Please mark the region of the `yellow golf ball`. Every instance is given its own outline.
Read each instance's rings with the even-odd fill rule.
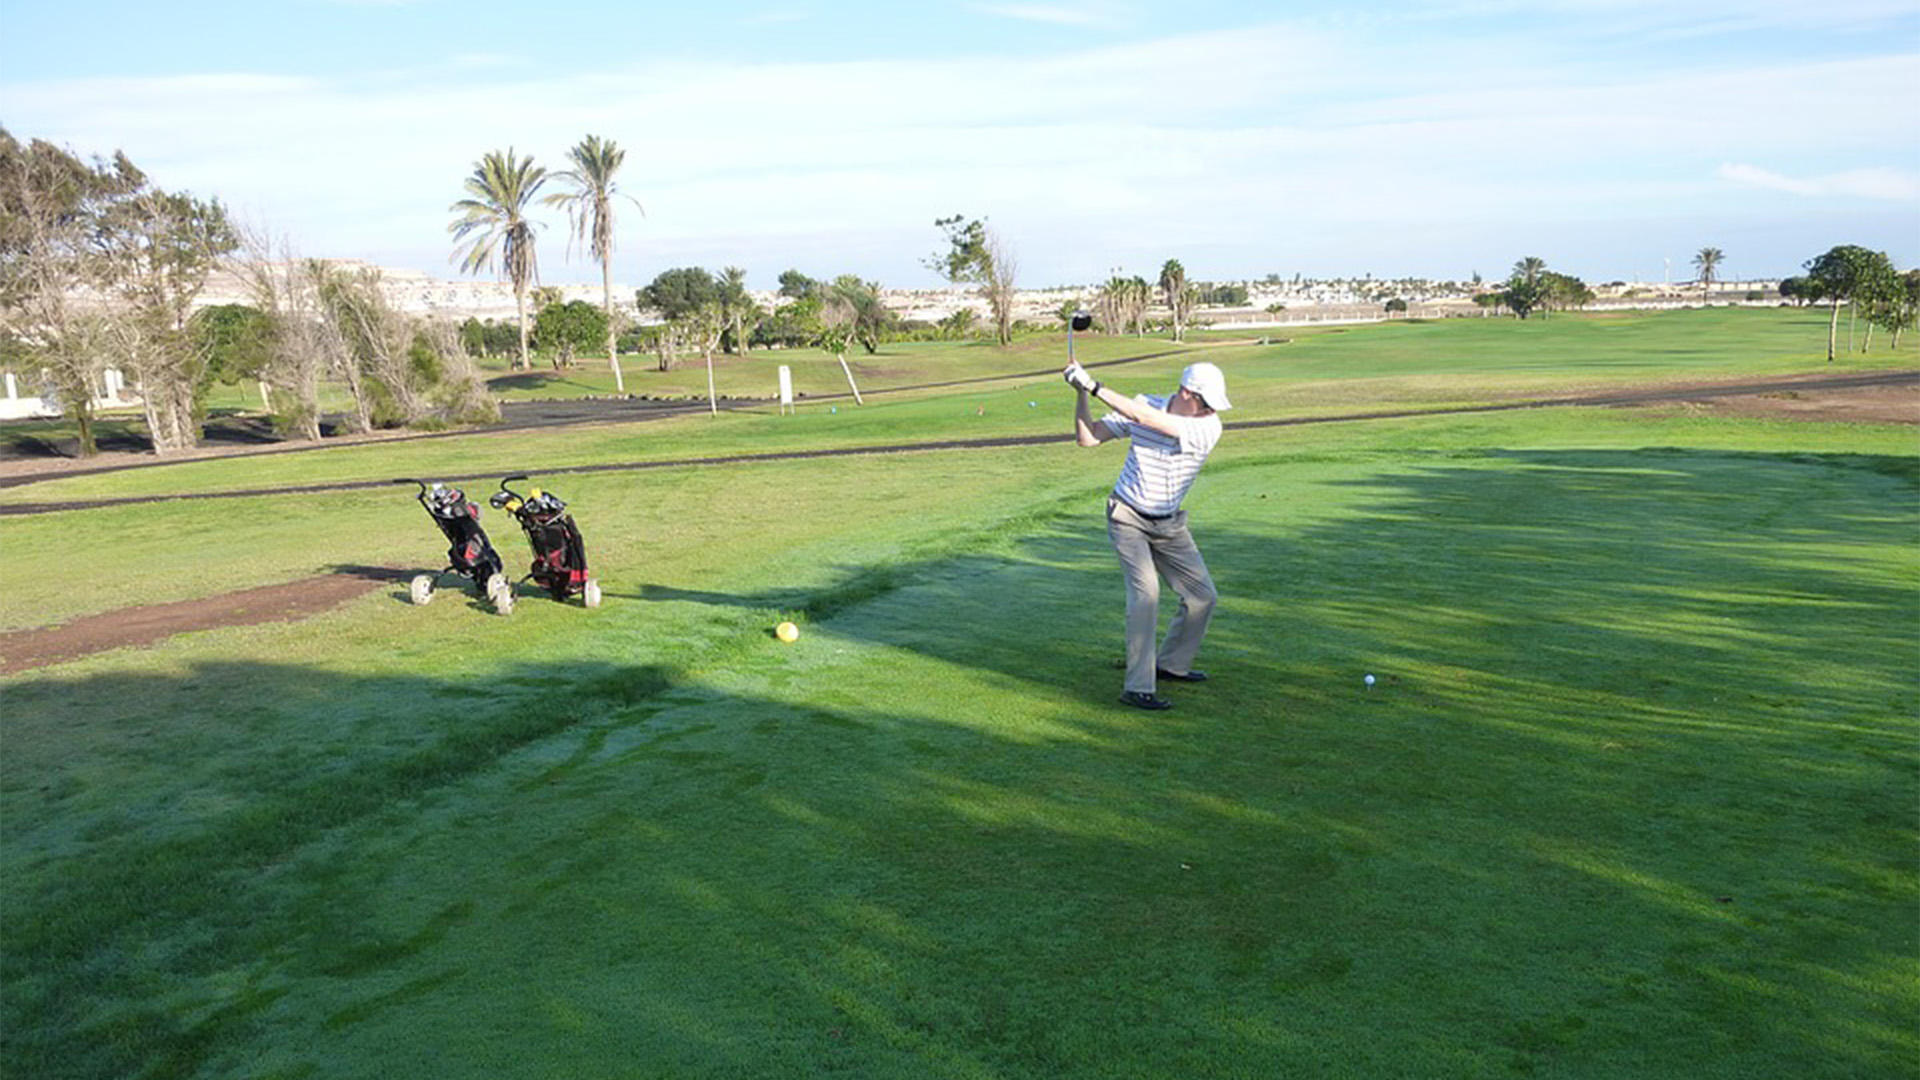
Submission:
[[[791,621],[779,623],[775,631],[777,637],[784,642],[790,643],[796,641],[800,635],[799,628]]]

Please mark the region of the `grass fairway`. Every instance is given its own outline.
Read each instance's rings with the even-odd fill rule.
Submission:
[[[595,613],[527,596],[510,620],[450,596],[417,609],[393,586],[305,622],[206,631],[0,681],[0,906],[5,918],[0,1074],[39,1077],[1651,1077],[1901,1077],[1920,1059],[1916,858],[1920,467],[1913,429],[1549,410],[1230,433],[1188,503],[1223,602],[1201,662],[1214,681],[1168,689],[1178,708],[1152,716],[1118,708],[1121,586],[1098,516],[1120,455],[1061,446],[596,474],[552,484],[575,503],[608,598]],[[113,593],[166,599],[356,563],[427,564],[440,548],[418,507],[399,490],[66,512],[5,522],[9,586],[55,578],[76,549],[120,569]],[[0,627],[40,626],[105,602],[43,590],[44,609],[9,599]],[[923,432],[959,398],[887,405],[861,422]],[[1286,374],[1248,355],[1234,398],[1279,403]],[[336,453],[296,456],[312,482],[361,468]],[[492,518],[495,542],[523,563],[522,540]],[[803,625],[790,647],[769,634],[782,616]]]

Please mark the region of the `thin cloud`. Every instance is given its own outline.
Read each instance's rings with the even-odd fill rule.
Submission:
[[[809,18],[806,13],[796,10],[770,10],[745,17],[739,21],[739,25],[746,27],[759,27],[788,25],[803,22]]]
[[[1535,18],[1591,19],[1594,29],[1644,33],[1660,28],[1675,34],[1746,29],[1817,28],[1829,31],[1875,27],[1912,18],[1914,10],[1910,0],[1832,0],[1813,6],[1801,0],[1699,0],[1677,5],[1665,0],[1457,0],[1453,3],[1413,5],[1403,16],[1442,22],[1465,18],[1494,19],[1520,14]]]
[[[1120,260],[1143,267],[1187,251],[1214,273],[1308,267],[1455,270],[1511,258],[1519,244],[1566,264],[1565,250],[1655,251],[1671,221],[1690,218],[1743,258],[1766,259],[1737,229],[1747,219],[1774,230],[1780,191],[1827,197],[1784,243],[1813,249],[1844,214],[1888,216],[1885,200],[1918,198],[1914,156],[1885,140],[1904,90],[1920,81],[1920,54],[1624,70],[1542,54],[1551,40],[1523,30],[1401,42],[1322,22],[1295,22],[1088,42],[1035,55],[892,56],[841,61],[657,58],[593,70],[530,68],[506,80],[469,57],[409,69],[302,78],[242,75],[0,83],[0,112],[15,126],[95,153],[123,149],[161,184],[255,208],[314,253],[443,271],[449,205],[480,153],[513,145],[550,165],[585,131],[613,137],[632,150],[622,186],[647,204],[647,217],[625,217],[616,275],[644,281],[665,265],[744,265],[764,276],[786,265],[910,284],[928,276],[917,260],[938,241],[932,218],[949,212],[988,216],[1020,246],[1035,283],[1099,279]],[[339,161],[379,161],[380,185],[342,183]],[[1768,101],[1768,110],[1675,107],[1675,103]],[[1810,171],[1843,161],[1890,166],[1822,176]],[[858,103],[791,117],[788,102]],[[1088,13],[1121,7],[1065,4],[1029,10]],[[543,258],[556,281],[583,269]],[[1585,228],[1601,241],[1559,240]]]
[[[1920,175],[1890,168],[1859,169],[1807,177],[1792,177],[1755,166],[1739,163],[1726,163],[1719,168],[1718,176],[1740,185],[1784,192],[1805,197],[1834,197],[1900,201],[1920,201]]]
[[[457,70],[491,70],[527,66],[527,61],[522,57],[500,53],[466,53],[453,56],[447,66]]]
[[[1116,21],[1111,11],[1089,7],[1074,7],[1055,5],[985,4],[974,5],[973,9],[983,14],[1014,20],[1052,25],[1089,27],[1110,25]]]

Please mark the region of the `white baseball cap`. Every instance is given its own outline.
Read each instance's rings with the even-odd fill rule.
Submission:
[[[1179,385],[1201,397],[1209,408],[1217,412],[1223,412],[1233,407],[1227,397],[1225,376],[1217,366],[1209,362],[1199,362],[1189,366],[1184,370]]]

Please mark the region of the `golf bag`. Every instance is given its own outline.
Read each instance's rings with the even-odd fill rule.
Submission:
[[[420,574],[411,579],[409,591],[412,602],[419,606],[430,602],[440,578],[454,573],[473,582],[501,615],[511,613],[514,595],[504,575],[504,565],[479,521],[479,506],[467,500],[461,489],[404,477],[393,482],[418,486],[416,497],[449,542],[447,567],[434,574]]]
[[[533,488],[524,496],[508,487],[510,483],[527,479],[526,475],[513,475],[502,480],[498,491],[489,498],[490,505],[512,514],[521,526],[531,547],[533,558],[526,578],[547,589],[556,600],[564,601],[578,592],[587,608],[599,607],[601,596],[599,584],[589,573],[583,538],[565,503],[555,495]]]

